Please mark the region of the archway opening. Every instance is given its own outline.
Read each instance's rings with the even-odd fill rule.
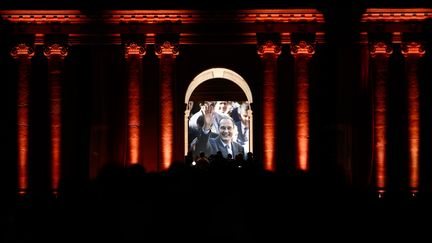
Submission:
[[[253,101],[251,91],[246,81],[239,75],[231,70],[223,68],[213,68],[202,72],[195,77],[191,82],[186,92],[185,99],[186,107],[184,121],[184,132],[185,136],[184,143],[184,152],[186,156],[190,151],[195,158],[200,152],[204,152],[208,157],[220,150],[224,156],[231,154],[233,157],[240,153],[245,155],[249,152],[253,152],[253,114],[251,105]]]

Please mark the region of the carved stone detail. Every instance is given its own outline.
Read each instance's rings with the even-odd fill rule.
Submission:
[[[11,51],[10,50],[10,54],[14,59],[18,58],[22,56],[26,56],[26,57],[30,58],[34,56],[34,50],[33,48],[28,46],[25,44],[18,44],[17,46],[13,47]]]
[[[315,44],[306,42],[307,41],[301,41],[297,44],[292,44],[290,50],[291,48],[291,53],[292,55],[296,55],[303,54],[303,55],[312,56],[315,52]]]
[[[68,48],[65,46],[58,44],[53,44],[53,45],[46,47],[44,51],[44,55],[49,58],[50,57],[54,55],[58,55],[63,58],[67,56],[68,54]]]
[[[136,43],[132,42],[125,45],[125,58],[128,58],[129,55],[138,55],[141,57],[142,57],[146,54],[146,50],[144,46],[140,45],[139,45]]]
[[[261,58],[265,54],[274,54],[278,55],[281,54],[281,46],[276,44],[272,41],[268,40],[265,44],[259,46],[257,51]]]
[[[155,54],[160,57],[162,55],[171,55],[175,56],[179,54],[179,48],[177,43],[172,43],[168,41],[165,41],[162,45],[156,44]]]
[[[424,45],[420,43],[416,42],[412,42],[406,43],[406,42],[401,44],[401,50],[402,54],[406,57],[409,55],[418,55],[418,57],[422,57],[425,53]]]
[[[386,58],[387,57],[388,57],[392,54],[393,50],[391,46],[386,44],[387,43],[382,42],[379,42],[371,44],[370,49],[371,58],[372,57],[376,57],[376,55],[380,54],[384,54]]]

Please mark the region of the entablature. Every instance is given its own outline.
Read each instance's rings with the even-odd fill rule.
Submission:
[[[180,37],[180,44],[189,44],[212,43],[216,40],[223,43],[244,44],[256,44],[256,33],[279,33],[283,36],[287,36],[291,33],[317,33],[321,38],[324,32],[324,15],[316,9],[256,9],[252,10],[213,11],[191,10],[105,10],[88,12],[77,10],[0,10],[0,17],[4,23],[10,24],[10,30],[12,35],[27,34],[34,34],[40,37],[49,34],[66,34],[73,39],[71,44],[89,44],[93,43],[106,44],[121,44],[119,36],[123,34],[144,34],[147,38],[145,43],[152,44],[154,35],[162,33],[178,33]]]
[[[400,32],[403,33],[421,33],[426,31],[428,25],[430,25],[430,20],[432,20],[432,8],[392,8],[388,9],[378,8],[371,8],[366,10],[361,19],[361,32],[388,33]]]

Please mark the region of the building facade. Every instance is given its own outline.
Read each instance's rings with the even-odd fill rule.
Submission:
[[[253,152],[266,170],[279,173],[288,173],[298,170],[331,175],[341,173],[350,185],[363,188],[372,188],[380,193],[393,190],[414,193],[431,190],[432,180],[431,152],[432,118],[429,81],[432,77],[430,52],[432,9],[415,7],[381,8],[365,6],[358,8],[284,7],[279,8],[191,9],[120,8],[114,9],[19,9],[11,7],[1,11],[1,54],[0,59],[4,91],[3,103],[5,118],[3,127],[7,144],[4,148],[5,169],[9,187],[24,193],[31,191],[57,191],[62,180],[95,178],[106,164],[115,163],[125,166],[140,164],[152,172],[167,170],[174,161],[183,161],[189,149],[188,123],[196,104],[202,101],[240,101],[249,103],[248,118],[251,124],[249,151]]]

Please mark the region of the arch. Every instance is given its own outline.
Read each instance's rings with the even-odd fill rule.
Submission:
[[[253,103],[252,93],[247,83],[240,75],[233,71],[225,68],[212,68],[202,72],[195,77],[189,85],[185,97],[185,104],[188,104],[190,98],[194,90],[202,83],[209,80],[216,78],[221,78],[229,80],[236,84],[242,89],[246,96],[249,103]]]
[[[195,77],[191,82],[188,87],[185,96],[185,101],[186,107],[184,119],[184,154],[187,155],[189,148],[188,133],[189,125],[189,118],[190,112],[193,106],[193,101],[190,101],[192,94],[199,85],[209,80],[220,79],[225,79],[231,81],[240,87],[244,93],[246,97],[249,104],[253,103],[252,93],[247,83],[240,75],[233,71],[225,68],[212,68],[202,72]],[[253,138],[252,134],[253,128],[253,113],[250,105],[249,107],[248,114],[250,120],[249,129],[249,151],[253,153]]]

